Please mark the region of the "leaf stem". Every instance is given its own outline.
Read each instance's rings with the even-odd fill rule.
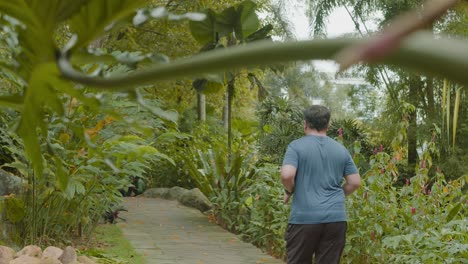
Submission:
[[[338,38],[336,39],[323,39],[280,43],[268,41],[261,41],[243,46],[217,50],[202,53],[189,58],[182,59],[166,64],[160,64],[136,71],[128,75],[109,78],[95,77],[89,77],[75,70],[69,61],[69,55],[66,51],[59,54],[57,61],[59,68],[65,78],[81,84],[97,87],[107,88],[113,90],[131,90],[140,85],[146,85],[165,80],[198,75],[211,72],[218,72],[243,67],[264,65],[302,60],[323,59],[333,59],[336,53],[345,47],[366,41],[366,39]],[[446,77],[461,84],[468,85],[468,40],[442,38],[434,39],[433,35],[428,33],[418,33],[412,35],[403,41],[398,49],[379,62],[408,68],[414,71]]]

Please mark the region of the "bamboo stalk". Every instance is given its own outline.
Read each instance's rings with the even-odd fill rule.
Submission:
[[[450,89],[448,89],[447,94],[447,102],[446,100],[447,105],[446,110],[447,128],[447,143],[449,146],[450,142],[450,96]]]
[[[457,126],[459,113],[460,99],[461,91],[461,87],[456,90],[455,101],[453,112],[453,119],[452,138],[453,141],[452,146],[454,150],[455,148],[456,138]]]
[[[442,99],[441,103],[442,109],[442,131],[445,131],[443,130],[448,129],[448,119],[446,125],[446,111],[448,111],[446,107],[447,106],[446,102],[447,98],[447,92],[449,84],[448,80],[446,79],[444,79],[443,88]],[[449,142],[449,140],[447,137],[447,142]]]

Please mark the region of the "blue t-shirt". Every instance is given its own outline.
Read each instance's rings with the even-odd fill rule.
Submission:
[[[341,144],[327,136],[323,136],[307,135],[290,143],[288,147],[283,161],[283,165],[293,165],[297,170],[295,178],[295,186],[290,218],[288,223],[295,224],[309,224],[328,223],[346,221],[345,198],[344,192],[342,188],[343,177],[352,174],[359,173],[347,149]]]

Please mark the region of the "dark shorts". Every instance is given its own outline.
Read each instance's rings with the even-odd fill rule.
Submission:
[[[289,224],[286,231],[285,235],[287,255],[287,264],[311,264],[313,256],[315,255],[315,264],[330,264],[339,263],[341,255],[345,245],[346,238],[347,222],[337,222],[335,223],[311,224]]]

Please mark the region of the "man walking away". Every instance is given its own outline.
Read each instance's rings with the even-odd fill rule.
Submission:
[[[310,264],[315,257],[315,264],[326,264],[339,263],[346,239],[347,222],[345,207],[345,197],[355,191],[360,185],[360,176],[350,154],[344,146],[326,135],[330,120],[330,111],[324,106],[314,105],[304,111],[304,130],[305,136],[290,143],[286,152],[281,170],[281,178],[285,189],[284,202],[287,203],[292,195],[294,195],[289,222],[285,235],[288,264]],[[345,184],[341,185],[344,177]]]

